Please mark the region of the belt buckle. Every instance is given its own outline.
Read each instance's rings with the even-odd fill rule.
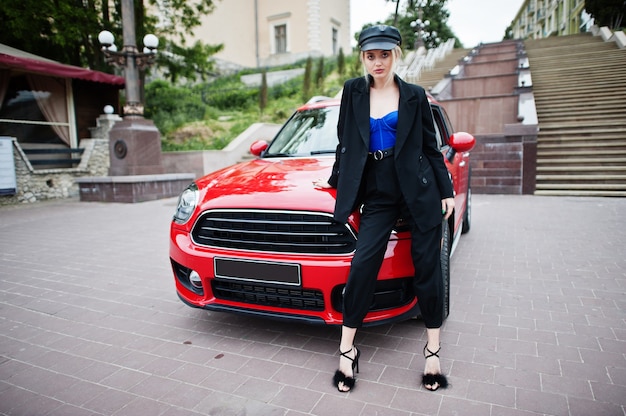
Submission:
[[[379,161],[383,159],[384,158],[384,154],[382,150],[376,150],[373,154],[373,158],[375,161]]]

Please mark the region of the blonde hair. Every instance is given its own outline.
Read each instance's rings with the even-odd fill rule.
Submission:
[[[400,46],[395,46],[395,48],[391,50],[391,54],[392,60],[391,70],[388,75],[384,83],[386,85],[393,80],[398,68],[400,60],[402,56],[402,50]],[[366,83],[370,83],[370,77],[368,72],[364,63],[365,55],[368,51],[362,51],[360,54],[360,59],[362,66]]]

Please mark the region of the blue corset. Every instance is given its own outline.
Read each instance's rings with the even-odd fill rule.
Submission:
[[[369,151],[374,152],[378,150],[382,150],[394,147],[396,140],[396,132],[398,121],[398,111],[393,111],[380,118],[374,118],[370,117],[370,138]]]

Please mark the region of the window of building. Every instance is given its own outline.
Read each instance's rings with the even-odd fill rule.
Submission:
[[[333,27],[332,30],[332,51],[333,55],[337,55],[338,53],[338,31],[337,29]]]
[[[282,24],[274,26],[275,53],[279,54],[280,53],[287,53],[287,29],[286,24]]]
[[[55,144],[69,146],[75,144],[75,134],[71,128],[66,91],[66,83],[64,79],[27,74],[14,76],[7,78],[5,83],[0,83],[0,135],[16,137],[21,144],[31,143],[46,144]]]

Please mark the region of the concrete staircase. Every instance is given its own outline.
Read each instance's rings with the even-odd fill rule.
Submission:
[[[626,50],[620,49],[612,42],[604,42],[601,37],[588,34],[575,35],[525,41],[525,47],[530,64],[539,129],[537,145],[537,179],[535,195],[600,196],[626,196]]]
[[[437,68],[423,74],[416,82],[430,90],[438,101],[443,104],[455,130],[469,132],[476,138],[476,145],[472,151],[471,162],[472,175],[471,184],[475,193],[503,194],[533,193],[534,189],[535,140],[537,125],[533,106],[532,118],[524,119],[525,125],[520,121],[519,102],[524,90],[519,88],[522,59],[519,55],[523,45],[518,41],[505,41],[491,44],[482,44],[471,50],[453,50],[448,57],[449,61],[439,63]],[[458,64],[455,73],[447,73]]]
[[[430,69],[422,71],[418,79],[413,79],[407,78],[407,81],[415,83],[423,87],[428,91],[436,85],[440,81],[457,65],[459,61],[470,53],[471,49],[466,49],[458,48],[451,51],[441,60],[435,63],[434,67]]]

